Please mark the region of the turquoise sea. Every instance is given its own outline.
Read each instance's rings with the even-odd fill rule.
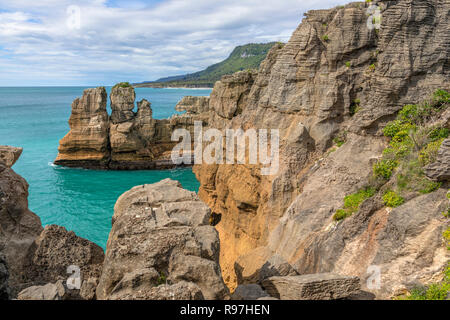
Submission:
[[[153,183],[166,178],[171,178],[180,181],[184,188],[198,192],[199,184],[190,168],[162,171],[93,171],[81,169],[69,169],[55,166],[51,163],[56,159],[59,141],[69,130],[68,120],[71,112],[71,103],[77,97],[81,96],[85,87],[39,87],[37,88],[0,88],[0,145],[10,145],[24,148],[23,154],[13,168],[19,174],[25,178],[29,184],[29,206],[32,211],[39,215],[44,225],[55,224],[63,226],[80,236],[88,239],[105,248],[110,229],[114,205],[119,196],[134,186]],[[168,89],[136,88],[137,101],[144,98],[151,102],[154,118],[161,119],[169,117],[175,113],[174,107],[183,96],[190,95],[201,96],[210,95],[211,89]]]

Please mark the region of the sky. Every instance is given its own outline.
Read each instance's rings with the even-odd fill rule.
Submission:
[[[305,12],[312,9],[328,8],[349,2],[346,0],[146,0],[83,0],[79,1],[63,0],[0,0],[0,86],[86,86],[111,85],[122,81],[135,82],[154,80],[163,77],[177,75],[199,71],[226,58],[237,45],[278,41],[286,42],[301,21]]]

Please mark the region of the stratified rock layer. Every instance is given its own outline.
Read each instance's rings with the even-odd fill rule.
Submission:
[[[170,291],[177,297],[188,298],[222,299],[228,296],[228,291],[222,279],[218,263],[219,249],[219,241],[217,233],[209,224],[210,209],[198,199],[195,193],[182,189],[179,183],[168,179],[155,184],[135,187],[120,197],[115,206],[112,229],[108,240],[105,263],[97,292],[98,299],[145,299],[155,297],[165,292],[161,299],[170,298]],[[180,287],[189,290],[181,295]]]
[[[285,300],[332,300],[343,299],[359,292],[360,290],[360,280],[356,277],[347,277],[329,273],[327,274],[315,274],[298,276],[280,277],[273,277],[266,279],[263,283],[263,285],[266,290],[271,296]]]
[[[342,208],[344,197],[363,188],[372,174],[373,165],[381,156],[387,142],[382,136],[381,130],[404,105],[418,103],[426,99],[437,89],[449,90],[450,40],[448,16],[450,5],[448,1],[429,0],[421,1],[373,1],[369,3],[355,3],[327,10],[309,11],[286,45],[277,45],[272,49],[256,74],[245,79],[237,75],[217,84],[210,102],[210,126],[220,129],[233,128],[280,129],[280,165],[277,175],[261,176],[259,167],[247,165],[198,165],[194,170],[201,184],[199,195],[221,219],[217,227],[221,241],[222,251],[220,260],[226,283],[232,288],[239,284],[235,271],[235,262],[239,261],[240,274],[252,275],[256,269],[254,261],[242,265],[240,257],[250,255],[261,247],[267,247],[267,252],[280,255],[300,273],[331,272],[366,277],[367,268],[373,264],[380,230],[392,223],[380,207],[370,210],[371,220],[352,227],[344,222],[338,229],[343,228],[341,241],[330,247],[340,246],[344,251],[332,250],[323,257],[319,239],[331,238],[335,232],[332,217],[338,208]],[[417,275],[424,270],[431,270],[422,280],[428,282],[438,277],[447,261],[442,241],[436,239],[424,263],[409,265],[407,273]],[[431,211],[416,209],[421,220],[430,222],[428,231],[437,236],[446,222],[434,220],[440,205],[439,195],[435,193]],[[390,268],[387,276],[393,281],[380,296],[387,297],[405,281],[403,270]],[[368,28],[368,6],[379,5],[382,17],[380,29]],[[363,234],[374,255],[369,254],[361,241],[358,246],[351,238]],[[403,237],[405,243],[425,240],[426,232]],[[344,147],[332,149],[333,139],[346,135]],[[415,255],[411,250],[390,257],[391,261],[405,254],[412,260]],[[353,258],[360,262],[349,265]],[[243,90],[243,81],[250,89]]]

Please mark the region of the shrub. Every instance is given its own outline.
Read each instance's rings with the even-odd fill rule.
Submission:
[[[349,211],[342,209],[338,209],[333,217],[333,218],[335,221],[339,221],[343,220],[348,217],[352,215],[353,213]]]
[[[433,100],[436,104],[441,105],[446,103],[450,103],[450,93],[447,92],[447,91],[440,89],[439,89],[435,91],[433,95]]]
[[[372,72],[374,72],[376,69],[376,65],[374,64],[372,64],[369,66],[369,70]]]
[[[395,208],[403,204],[404,202],[404,198],[397,194],[397,193],[393,191],[389,191],[385,193],[383,197],[383,200],[386,206],[391,208]]]
[[[361,204],[366,200],[374,196],[376,192],[374,188],[369,187],[364,189],[363,189],[356,193],[345,197],[344,200],[344,209],[338,209],[333,217],[334,221],[339,221],[344,219],[350,216],[354,213],[358,211]]]
[[[325,41],[329,41],[329,36],[327,35],[323,35],[322,40]]]
[[[375,178],[376,177],[381,177],[387,180],[388,180],[392,177],[393,172],[398,165],[398,162],[394,160],[382,160],[375,164],[373,169]]]
[[[443,236],[447,244],[447,249],[449,249],[450,251],[450,228],[449,226],[446,230],[445,232],[444,230]]]
[[[157,284],[158,286],[166,284],[167,278],[164,272],[162,272],[161,271],[160,276],[157,280]]]
[[[447,128],[443,128],[439,127],[431,130],[428,134],[428,138],[433,142],[443,139],[448,138],[450,132]]]
[[[351,67],[351,62],[347,61],[348,62],[345,62],[346,67],[349,68]]]
[[[419,155],[419,160],[422,166],[425,166],[436,161],[437,155],[439,150],[442,143],[442,142],[446,139],[442,138],[439,140],[431,142],[422,149]]]
[[[420,109],[418,105],[405,105],[399,113],[398,115],[398,119],[404,122],[414,122],[417,120],[421,113]]]
[[[350,106],[350,116],[352,116],[354,115],[361,110],[360,103],[361,103],[360,99],[355,99],[351,105]]]
[[[423,187],[424,188],[418,191],[423,194],[427,194],[433,192],[437,190],[441,187],[442,183],[438,182],[431,181],[425,180],[424,182],[425,186]]]

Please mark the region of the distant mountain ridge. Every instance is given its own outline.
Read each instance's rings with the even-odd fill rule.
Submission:
[[[269,43],[262,43],[258,44],[254,43],[236,47],[227,59],[219,63],[210,66],[204,70],[195,73],[161,78],[155,81],[152,81],[134,84],[135,87],[213,87],[215,82],[221,79],[222,76],[235,73],[242,70],[251,69],[258,69],[260,64],[266,58],[268,51],[278,42],[271,42]]]

